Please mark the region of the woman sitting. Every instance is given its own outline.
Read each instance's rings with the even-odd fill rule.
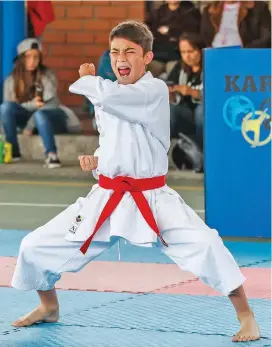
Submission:
[[[178,138],[180,132],[194,137],[199,147],[202,148],[203,136],[203,116],[202,93],[203,89],[202,72],[202,49],[205,47],[198,34],[189,33],[181,36],[179,42],[179,46],[182,62],[181,61],[176,64],[168,76],[168,80],[170,96],[170,122],[171,138]]]
[[[56,168],[62,166],[57,155],[57,150],[54,135],[57,133],[80,132],[80,124],[78,119],[70,109],[64,106],[60,105],[57,95],[57,82],[56,77],[53,71],[43,65],[40,43],[35,39],[30,38],[23,41],[18,45],[17,49],[18,55],[15,60],[15,65],[12,72],[5,81],[4,86],[4,101],[0,108],[0,119],[5,133],[6,141],[12,144],[13,161],[18,161],[21,157],[17,136],[17,128],[22,129],[24,135],[31,136],[37,130],[42,139],[45,150],[46,164],[48,168]]]

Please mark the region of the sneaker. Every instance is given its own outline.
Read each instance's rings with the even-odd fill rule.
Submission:
[[[51,169],[58,168],[60,168],[62,166],[61,163],[56,154],[49,154],[45,162],[45,166]]]
[[[14,163],[21,161],[21,157],[13,157],[12,160],[13,164]]]

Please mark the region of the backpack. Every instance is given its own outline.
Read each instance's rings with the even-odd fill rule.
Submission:
[[[186,169],[194,170],[196,172],[203,172],[203,154],[199,147],[194,140],[190,137],[182,133],[179,133],[179,137],[177,141],[172,150],[171,156],[173,162],[177,169],[181,170]]]

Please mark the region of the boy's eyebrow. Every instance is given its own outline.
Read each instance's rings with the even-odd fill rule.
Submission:
[[[125,51],[132,50],[136,50],[136,49],[132,47],[129,47],[125,49]],[[115,48],[111,48],[111,51],[119,51],[120,49]]]

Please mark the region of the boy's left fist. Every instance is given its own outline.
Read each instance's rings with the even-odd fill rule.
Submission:
[[[97,157],[90,155],[82,155],[78,157],[78,159],[80,162],[81,169],[86,172],[91,171],[96,169],[98,165],[98,157]]]
[[[81,77],[85,76],[90,75],[94,76],[95,74],[95,68],[94,64],[85,63],[80,66],[79,73],[80,77]]]

